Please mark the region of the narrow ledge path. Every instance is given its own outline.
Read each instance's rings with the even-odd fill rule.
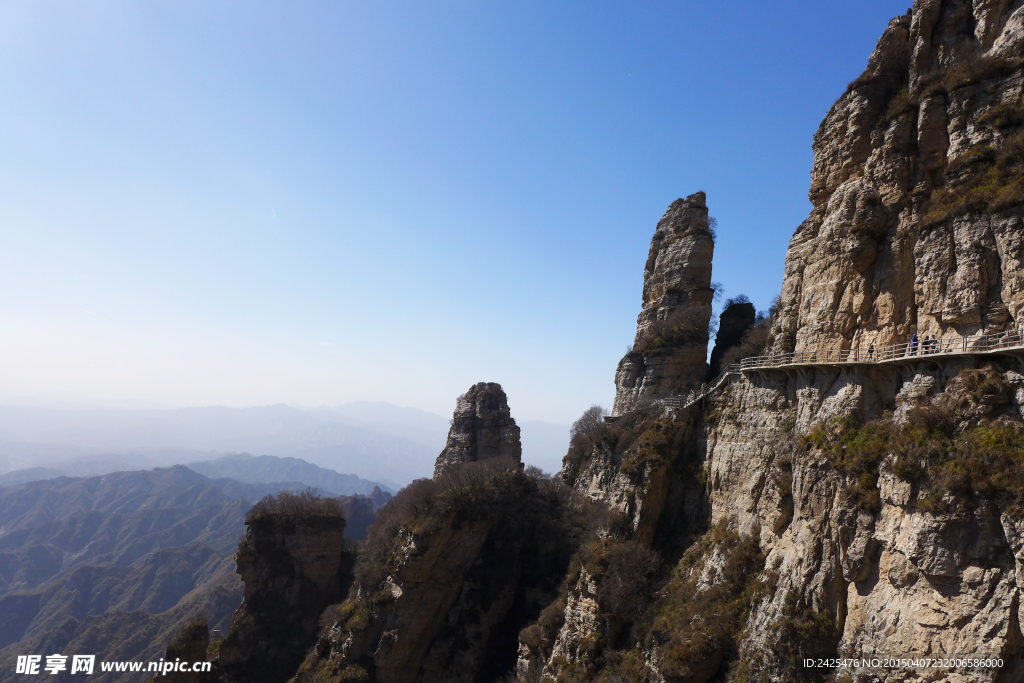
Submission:
[[[1024,330],[1010,330],[1005,332],[986,335],[947,337],[914,344],[909,342],[865,349],[831,349],[745,357],[741,362],[730,366],[712,381],[682,397],[670,397],[655,399],[664,406],[675,409],[685,409],[710,396],[729,384],[733,376],[776,370],[799,370],[803,369],[860,366],[893,366],[918,364],[924,362],[941,362],[964,357],[984,357],[1009,356],[1024,360]]]

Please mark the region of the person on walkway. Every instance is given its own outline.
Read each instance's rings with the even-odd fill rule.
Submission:
[[[909,355],[916,355],[919,343],[919,339],[916,332],[912,334],[910,342]]]
[[[869,347],[868,350],[868,360],[869,362],[873,362],[874,353],[875,349],[873,342]]]

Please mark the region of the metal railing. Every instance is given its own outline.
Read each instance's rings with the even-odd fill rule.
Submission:
[[[993,353],[1015,350],[1024,355],[1024,330],[1010,330],[1003,332],[984,335],[964,336],[948,336],[941,339],[920,340],[916,343],[908,342],[881,346],[877,348],[831,349],[765,355],[745,358],[737,364],[731,365],[715,378],[697,390],[693,390],[682,396],[658,397],[654,399],[657,403],[672,409],[686,408],[711,395],[727,383],[731,375],[739,374],[742,370],[808,365],[869,364],[900,363],[938,356],[948,356]]]
[[[940,339],[922,340],[882,346],[877,348],[831,349],[775,354],[744,358],[739,365],[741,370],[802,365],[859,364],[874,364],[915,360],[924,357],[990,353],[1016,349],[1024,349],[1024,333],[1020,330],[1011,330],[1004,332],[984,335],[945,337]]]
[[[668,397],[657,399],[664,406],[676,409],[682,408],[686,408],[717,391],[721,386],[725,384],[729,377],[740,372],[741,368],[739,364],[735,364],[728,367],[714,379],[710,382],[705,384],[701,389],[690,391],[687,395],[676,397]]]

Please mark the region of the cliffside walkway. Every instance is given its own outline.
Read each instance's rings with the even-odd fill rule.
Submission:
[[[884,346],[872,350],[863,348],[818,350],[750,357],[743,359],[739,364],[740,371],[745,372],[767,369],[867,365],[901,365],[918,363],[924,361],[938,361],[954,357],[973,356],[1010,356],[1024,358],[1024,333],[1020,330],[1010,330],[1005,332],[985,335],[950,337],[933,340],[926,346],[920,340],[915,347],[908,342]]]
[[[670,397],[658,399],[661,404],[674,409],[687,408],[717,391],[728,384],[731,380],[731,376],[740,374],[742,368],[738,363],[727,367],[723,372],[710,382],[705,384],[701,389],[689,392],[686,396],[678,397]]]
[[[833,349],[747,357],[737,364],[732,365],[700,389],[679,397],[663,397],[656,400],[664,406],[675,409],[686,409],[731,383],[732,377],[743,373],[779,369],[793,369],[842,366],[902,365],[968,356],[1012,356],[1024,360],[1024,330],[1011,330],[1006,332],[984,335],[949,337],[932,341],[929,346],[923,346],[920,340],[915,348],[910,342],[883,346],[875,349]]]

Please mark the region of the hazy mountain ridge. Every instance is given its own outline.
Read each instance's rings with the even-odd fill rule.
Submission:
[[[36,407],[0,406],[0,465],[9,470],[40,466],[67,471],[70,462],[102,457],[113,461],[107,471],[139,466],[146,468],[204,460],[203,454],[214,456],[243,452],[301,458],[321,466],[353,473],[364,478],[380,480],[393,489],[403,482],[429,474],[434,455],[443,446],[447,420],[415,409],[383,408],[375,418],[364,408],[357,419],[344,416],[344,407],[310,410],[279,404],[251,408],[201,407],[170,410],[136,410],[114,409],[62,410]],[[398,411],[399,417],[388,419],[388,410]],[[74,472],[88,475],[102,473],[94,470]]]
[[[162,642],[187,618],[205,612],[213,625],[226,623],[241,597],[241,586],[234,571],[233,551],[244,529],[242,519],[253,501],[273,490],[297,485],[254,486],[228,480],[213,481],[182,466],[145,472],[125,472],[83,479],[59,478],[0,489],[0,681],[14,674],[13,660],[18,654],[63,652],[100,655],[104,658],[160,658]]]
[[[300,459],[269,456],[255,456],[244,453],[230,455],[211,461],[186,463],[186,467],[212,479],[227,478],[249,484],[284,481],[301,483],[329,491],[336,495],[371,495],[376,487],[393,494],[394,490],[377,482],[323,468]]]
[[[141,609],[130,611],[113,610],[78,618],[68,614],[80,593],[65,590],[69,581],[61,581],[59,589],[43,595],[19,594],[0,598],[0,607],[15,607],[7,600],[20,599],[23,607],[34,599],[42,603],[44,598],[49,597],[42,609],[24,616],[19,621],[25,631],[23,638],[0,649],[0,682],[23,680],[23,676],[15,675],[15,659],[20,654],[97,654],[97,661],[156,661],[162,657],[167,643],[183,624],[200,615],[208,616],[210,628],[226,630],[234,611],[242,597],[242,586],[235,572],[233,559],[229,559],[198,586],[184,595],[172,609],[153,615]],[[111,673],[101,674],[97,665],[96,674],[88,680],[103,682],[144,680],[139,674]],[[1,625],[13,622],[11,613],[7,613]],[[74,680],[74,678],[56,676],[52,680]],[[115,577],[111,585],[118,585]],[[86,568],[97,571],[101,568]]]
[[[433,459],[444,446],[449,426],[448,419],[425,411],[377,402],[361,401],[335,407],[300,408],[281,404],[250,408],[201,407],[170,410],[89,409],[47,408],[32,406],[0,406],[0,486],[25,482],[31,468],[42,478],[58,476],[92,476],[116,471],[137,470],[214,460],[238,453],[298,458],[319,466],[373,480],[394,491],[413,479],[431,476]],[[521,424],[525,460],[551,472],[557,469],[568,442],[568,426],[527,420]],[[14,471],[24,473],[5,479],[3,475]],[[302,481],[277,476],[273,481]]]
[[[253,499],[264,491],[233,482],[215,482],[182,466],[170,469],[147,472],[120,473],[84,479],[59,478],[0,489],[0,592],[32,589],[69,570],[85,564],[109,563],[123,568],[156,550],[198,542],[224,553],[230,552],[242,530],[241,519]]]
[[[0,681],[10,680],[18,654],[52,652],[95,654],[104,659],[159,659],[170,636],[194,615],[206,614],[212,627],[225,630],[242,597],[241,584],[235,571],[234,551],[244,532],[243,518],[253,503],[269,493],[306,488],[307,483],[249,484],[226,478],[211,479],[184,466],[141,472],[123,472],[88,478],[55,478],[0,489]],[[362,537],[377,508],[391,497],[375,488],[372,496],[347,497],[346,508],[351,528],[346,537]],[[124,675],[99,677],[95,680],[136,680]],[[345,475],[333,474],[344,483]]]

